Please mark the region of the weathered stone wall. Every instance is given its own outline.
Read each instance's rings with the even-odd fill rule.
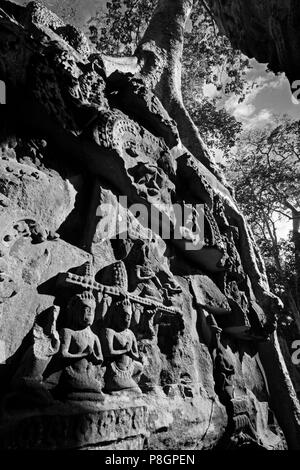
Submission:
[[[7,448],[153,448],[187,448],[199,449],[244,447],[279,449],[286,445],[278,421],[292,447],[297,447],[298,425],[297,403],[291,383],[273,339],[277,301],[269,292],[263,265],[250,233],[229,192],[195,157],[182,149],[176,125],[142,77],[120,72],[108,73],[100,53],[92,50],[84,36],[35,2],[21,9],[10,2],[0,1],[0,79],[6,81],[8,103],[0,108],[0,339],[5,348],[6,360],[1,366],[1,401],[0,446]],[[176,217],[175,204],[203,205],[204,242],[199,245],[191,221],[182,222]],[[162,221],[148,229],[146,215],[138,214],[142,207],[150,211],[154,206]],[[264,361],[270,354],[274,363],[274,381],[269,387]],[[126,221],[128,234],[114,240],[104,220],[112,230],[120,231],[120,221]],[[170,236],[162,239],[162,227],[171,227]],[[288,412],[280,413],[280,400],[286,400]],[[272,392],[278,383],[280,387],[280,397]],[[201,214],[193,212],[192,223]]]

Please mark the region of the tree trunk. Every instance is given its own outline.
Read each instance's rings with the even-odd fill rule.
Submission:
[[[286,199],[284,202],[285,207],[292,212],[293,228],[293,235],[292,239],[294,244],[294,250],[295,272],[295,282],[294,297],[294,301],[296,308],[298,312],[297,318],[299,321],[300,311],[300,212],[297,207]]]
[[[275,265],[280,277],[280,281],[284,285],[285,282],[284,279],[285,274],[282,268],[279,250],[278,246],[278,242],[275,225],[273,231],[270,226],[267,217],[265,217],[265,221],[268,232],[271,240],[273,251],[273,256]],[[287,285],[287,306],[292,314],[294,318],[298,332],[300,333],[300,318],[299,309],[297,305],[296,298],[295,294],[293,294],[292,289]],[[297,278],[296,281],[297,284]]]
[[[280,347],[276,333],[274,333],[270,341],[259,343],[259,354],[262,365],[266,374],[270,396],[270,404],[283,431],[290,450],[299,450],[300,436],[300,409],[299,402],[285,363]]]
[[[287,293],[288,301],[288,305],[295,321],[296,326],[299,334],[300,336],[300,315],[299,310],[296,303],[295,298],[295,293],[293,292],[292,291],[290,287],[288,287]]]
[[[300,232],[300,212],[296,210],[293,210],[293,238],[295,258],[295,270],[296,274],[295,285],[295,290],[296,304],[299,312],[300,308]]]
[[[169,114],[176,122],[181,140],[185,147],[215,175],[225,184],[225,180],[201,138],[198,130],[185,108],[182,100],[181,85],[181,62],[183,47],[185,25],[193,6],[193,0],[159,0],[158,4],[143,38],[140,43],[136,52],[141,64],[141,73],[155,92]]]
[[[181,69],[184,35],[185,26],[193,6],[193,0],[158,0],[157,6],[153,14],[147,29],[135,53],[138,58],[138,74],[142,76],[145,82],[157,95],[165,108],[176,123],[181,141],[186,149],[208,169],[217,179],[216,184],[221,187],[220,191],[224,196],[224,202],[227,210],[238,225],[243,249],[242,258],[244,266],[250,277],[256,297],[266,310],[275,313],[278,307],[278,299],[270,293],[264,266],[260,256],[255,254],[249,229],[243,217],[238,210],[234,201],[230,196],[224,176],[219,171],[213,159],[206,148],[195,125],[184,106],[182,101],[181,84]]]

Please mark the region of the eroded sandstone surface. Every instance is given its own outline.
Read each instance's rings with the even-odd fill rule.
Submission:
[[[269,449],[296,448],[299,441],[299,416],[298,403],[276,340],[276,314],[281,306],[269,291],[263,264],[250,232],[229,191],[199,160],[181,145],[176,125],[141,75],[108,70],[100,52],[91,49],[85,36],[34,1],[23,7],[0,0],[0,79],[6,82],[8,103],[0,107],[0,333],[2,357],[0,388],[1,402],[0,447],[12,449],[165,449],[262,448]],[[193,208],[188,219],[182,221],[174,209],[187,204]],[[203,220],[204,236],[201,244],[194,224]],[[150,227],[147,216],[154,209],[158,216]],[[162,236],[165,229],[170,228],[169,236]]]

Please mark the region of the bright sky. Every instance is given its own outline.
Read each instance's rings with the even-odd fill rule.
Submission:
[[[221,102],[221,106],[223,107],[239,121],[242,122],[245,129],[263,128],[261,127],[272,122],[274,114],[281,115],[287,114],[292,118],[296,120],[300,120],[300,102],[295,99],[292,94],[289,83],[284,74],[276,75],[271,72],[267,72],[266,66],[257,62],[252,59],[251,64],[253,68],[247,77],[250,84],[255,81],[260,86],[253,89],[242,103],[238,103],[238,96],[234,95],[230,97],[222,97]],[[281,218],[277,223],[279,237],[287,238],[289,232],[292,228],[292,222],[285,218]],[[211,97],[219,96],[216,87],[212,84],[204,86],[204,96]]]
[[[288,82],[283,75],[278,77],[269,71],[267,74],[265,65],[258,64],[255,60],[252,60],[253,70],[249,73],[248,78],[250,82],[254,80],[258,81],[261,85],[260,90],[254,90],[246,99],[242,104],[237,103],[238,97],[234,96],[223,101],[225,108],[239,120],[241,120],[247,127],[261,126],[270,119],[271,115],[275,113],[280,114],[286,113],[296,119],[300,119],[300,104],[296,104],[292,102],[292,98]],[[98,10],[102,8],[107,0],[39,0],[44,4],[58,14],[65,18],[72,17],[72,21],[80,27]],[[207,95],[210,96],[216,93],[213,85],[208,85],[206,91]],[[14,0],[16,3],[25,4],[31,0]]]
[[[262,127],[271,120],[274,114],[287,114],[296,120],[300,120],[300,103],[293,96],[291,92],[289,83],[284,74],[276,76],[271,72],[266,72],[266,66],[251,59],[251,64],[253,68],[248,74],[247,78],[250,85],[254,82],[258,83],[259,87],[253,89],[242,103],[238,103],[238,96],[234,95],[230,97],[223,97],[221,103],[223,107],[247,128]],[[204,92],[207,97],[213,97],[219,94],[214,84],[204,85]]]
[[[0,105],[3,104],[5,104],[6,100],[6,87],[4,82],[0,80]]]

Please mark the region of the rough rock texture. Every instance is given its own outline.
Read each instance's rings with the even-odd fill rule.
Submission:
[[[299,406],[276,342],[276,300],[269,291],[262,262],[247,227],[228,190],[199,160],[182,148],[176,126],[151,88],[141,77],[119,71],[107,75],[100,53],[90,50],[85,36],[34,1],[23,8],[0,0],[0,79],[5,80],[7,88],[7,105],[0,108],[0,311],[1,367],[0,448],[83,449],[193,449],[232,448],[279,449],[299,446]],[[188,205],[192,208],[185,219],[179,218],[179,211]]]
[[[271,70],[275,72],[285,72],[291,83],[300,79],[299,51],[300,35],[299,30],[300,6],[298,0],[250,0],[246,2],[242,0],[223,0],[222,2],[215,0],[206,0],[218,25],[221,29],[231,41],[234,46],[239,49],[250,58],[254,57],[258,61],[262,63],[268,63]]]

